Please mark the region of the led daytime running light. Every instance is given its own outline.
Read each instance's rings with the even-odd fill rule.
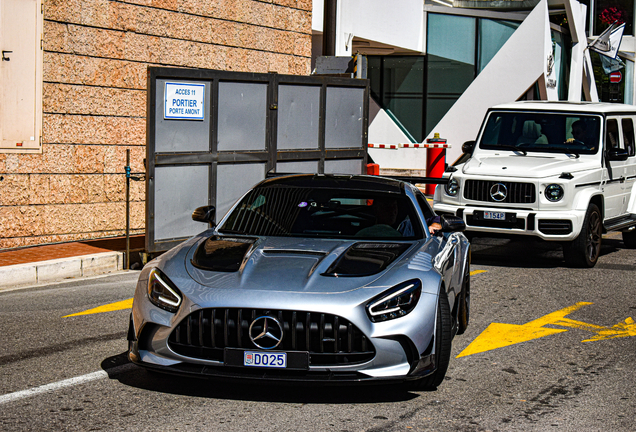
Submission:
[[[148,294],[151,301],[155,305],[171,312],[176,312],[182,301],[180,293],[171,287],[169,283],[162,278],[158,270],[152,270],[149,276],[148,289]]]
[[[420,280],[415,279],[399,284],[372,300],[367,304],[366,309],[371,322],[378,323],[402,317],[410,313],[416,306],[420,298],[422,285]]]
[[[406,287],[381,299],[374,303],[369,306],[369,311],[370,315],[375,316],[381,315],[389,313],[398,311],[401,309],[398,304],[395,308],[378,311],[373,311],[374,308],[383,303],[387,302],[396,297],[398,297],[403,293],[415,286],[414,284],[411,284]]]

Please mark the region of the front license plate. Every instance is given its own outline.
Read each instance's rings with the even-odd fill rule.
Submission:
[[[243,365],[246,366],[262,367],[275,368],[287,368],[287,354],[278,352],[274,353],[260,352],[245,351]]]
[[[505,220],[507,215],[503,212],[496,212],[484,211],[484,219],[497,220]]]

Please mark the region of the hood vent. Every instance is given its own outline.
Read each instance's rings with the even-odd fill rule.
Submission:
[[[380,272],[385,269],[409,248],[412,244],[404,243],[355,243],[344,252],[341,257],[337,259],[322,276],[345,277],[356,277],[369,276]]]
[[[253,238],[228,237],[214,236],[209,238],[198,247],[191,261],[192,265],[197,268],[204,270],[224,272],[235,272],[239,270],[246,255],[257,239]]]

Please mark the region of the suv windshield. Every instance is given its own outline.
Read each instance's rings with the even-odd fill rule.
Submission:
[[[600,123],[600,117],[575,113],[560,114],[556,113],[506,112],[491,112],[479,145],[481,149],[518,151],[525,154],[529,152],[549,152],[578,154],[595,154],[598,150]]]
[[[218,232],[250,235],[291,236],[329,238],[382,239],[403,240],[422,239],[422,231],[411,201],[403,194],[377,192],[377,191],[270,186],[261,188],[256,188],[249,192],[233,210]]]

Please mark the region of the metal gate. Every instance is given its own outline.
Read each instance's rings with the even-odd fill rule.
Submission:
[[[368,81],[348,78],[280,75],[275,73],[261,74],[207,70],[196,70],[152,67],[148,69],[146,188],[146,251],[151,253],[165,251],[201,231],[205,227],[191,219],[192,210],[200,206],[215,205],[217,222],[238,198],[253,185],[265,178],[268,172],[283,173],[324,173],[359,174],[365,172],[367,152],[368,104]]]

